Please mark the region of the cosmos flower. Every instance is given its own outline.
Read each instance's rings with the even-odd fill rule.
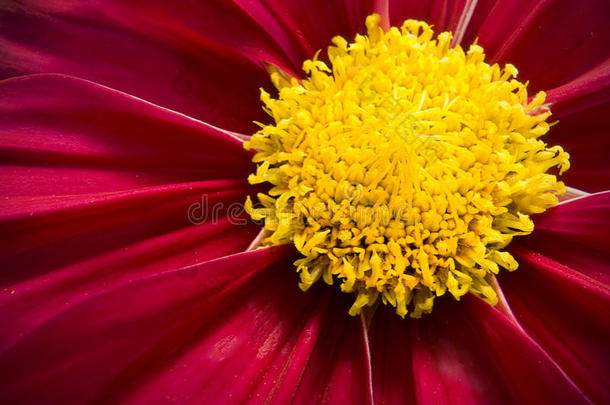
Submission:
[[[608,6],[604,1],[372,1],[132,1],[30,1],[1,3],[0,114],[1,193],[0,398],[3,403],[426,403],[609,403],[610,342],[610,191],[609,147],[610,77]]]

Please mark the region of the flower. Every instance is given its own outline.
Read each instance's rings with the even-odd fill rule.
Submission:
[[[394,1],[330,2],[179,2],[42,2],[36,0],[1,4],[0,107],[1,181],[2,291],[0,298],[0,397],[6,403],[167,403],[171,402],[256,403],[448,403],[604,403],[609,401],[609,258],[610,174],[606,161],[610,75],[607,6],[603,1],[584,1],[576,10],[571,2],[402,2]],[[455,44],[480,43],[492,62],[513,63],[529,83],[530,94],[545,89],[556,124],[545,138],[551,144],[561,144],[570,155],[571,169],[560,178],[568,185],[568,199],[534,218],[535,233],[517,238],[507,247],[521,269],[490,279],[499,302],[495,308],[468,293],[460,301],[440,296],[432,313],[419,319],[401,319],[386,305],[355,318],[347,314],[354,299],[318,283],[302,294],[293,263],[299,256],[290,244],[249,250],[260,229],[240,208],[246,197],[267,190],[245,181],[256,169],[242,143],[257,130],[253,120],[270,125],[258,99],[258,87],[274,91],[266,69],[272,66],[298,78],[302,62],[328,46],[335,34],[350,39],[364,30],[365,17],[379,12],[384,30],[410,18],[428,21],[438,32],[453,31]]]

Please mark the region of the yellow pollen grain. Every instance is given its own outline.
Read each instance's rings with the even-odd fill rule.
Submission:
[[[353,43],[336,36],[328,49],[329,65],[315,58],[302,64],[308,78],[300,81],[275,70],[270,76],[280,95],[274,97],[262,90],[261,98],[274,123],[262,126],[244,146],[256,150],[257,171],[248,178],[251,183],[270,183],[268,194],[259,194],[256,205],[248,198],[245,208],[254,219],[263,221],[269,235],[262,245],[293,244],[303,257],[294,262],[304,291],[321,278],[328,284],[338,283],[342,291],[357,294],[349,313],[354,315],[379,301],[394,306],[398,315],[417,317],[432,310],[434,298],[448,292],[458,300],[469,291],[494,306],[498,300],[490,279],[502,268],[515,271],[518,262],[504,249],[515,235],[530,234],[534,227],[529,215],[543,212],[558,201],[556,196],[566,191],[564,185],[546,171],[557,167],[559,174],[569,167],[568,156],[559,146],[549,147],[539,138],[549,131],[549,113],[542,91],[528,102],[526,86],[517,80],[517,69],[511,65],[502,66],[485,64],[483,48],[473,44],[466,53],[460,46],[450,48],[451,34],[446,31],[435,37],[430,25],[410,19],[386,32],[379,27],[379,15],[367,17],[368,35],[357,35]]]

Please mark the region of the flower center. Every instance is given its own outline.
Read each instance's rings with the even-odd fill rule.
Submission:
[[[339,283],[342,291],[357,293],[349,313],[355,315],[380,300],[395,307],[398,315],[417,317],[432,310],[434,298],[448,292],[458,299],[469,291],[495,306],[498,298],[491,284],[500,267],[515,271],[517,263],[504,249],[514,236],[528,234],[534,229],[529,215],[539,213],[558,202],[556,194],[565,192],[565,186],[547,171],[556,166],[560,173],[569,168],[568,155],[559,146],[549,147],[539,138],[550,129],[546,119],[550,116],[542,91],[528,102],[526,86],[515,79],[518,70],[510,64],[502,68],[485,64],[483,49],[475,44],[465,53],[460,46],[450,48],[451,34],[445,31],[434,40],[432,28],[424,22],[409,20],[385,33],[379,26],[379,15],[367,17],[368,36],[357,35],[353,44],[337,36],[328,50],[331,67],[315,57],[302,65],[308,77],[301,82],[276,71],[270,77],[280,93],[277,99],[262,91],[261,98],[274,122],[255,133],[245,147],[256,150],[257,171],[248,178],[251,183],[268,182],[273,186],[267,194],[259,194],[256,207],[249,198],[245,207],[254,220],[264,219],[268,234],[262,245],[294,244],[303,257],[295,262],[303,291],[321,278],[328,284]]]

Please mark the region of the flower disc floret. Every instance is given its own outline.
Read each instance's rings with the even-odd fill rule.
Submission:
[[[270,77],[280,93],[276,98],[262,90],[261,98],[273,122],[255,133],[245,147],[256,150],[257,171],[248,178],[251,183],[270,183],[269,192],[259,194],[257,205],[248,199],[246,209],[255,220],[263,220],[267,234],[263,245],[293,244],[303,257],[295,262],[303,291],[320,279],[357,295],[349,313],[354,315],[379,301],[394,306],[398,315],[417,317],[432,310],[434,298],[448,292],[458,299],[470,291],[494,306],[498,300],[492,280],[501,267],[513,271],[519,265],[505,249],[514,236],[529,234],[534,228],[529,215],[544,212],[566,188],[549,169],[561,173],[569,167],[568,156],[559,146],[549,147],[540,138],[549,131],[549,112],[543,92],[528,100],[526,85],[517,80],[517,69],[511,65],[488,65],[482,47],[473,44],[466,53],[460,46],[450,47],[452,36],[446,31],[435,37],[429,24],[411,19],[385,33],[379,26],[379,15],[367,17],[368,35],[357,35],[353,44],[338,36],[328,49],[329,65],[315,57],[302,65],[308,77],[299,81],[276,70]]]

